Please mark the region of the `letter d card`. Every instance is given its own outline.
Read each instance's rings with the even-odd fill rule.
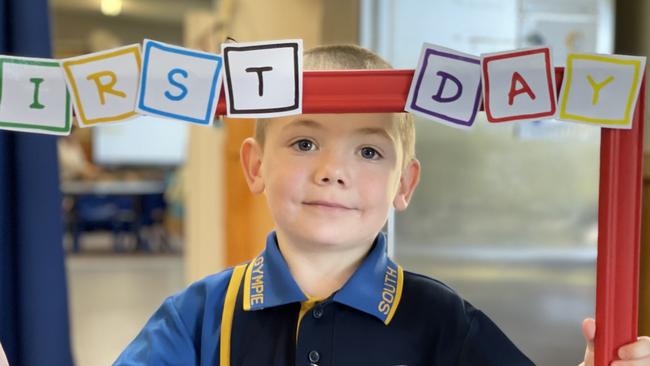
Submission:
[[[481,103],[481,81],[480,58],[435,45],[424,43],[406,103],[405,110],[425,118],[450,126],[460,128],[470,128],[474,122]]]

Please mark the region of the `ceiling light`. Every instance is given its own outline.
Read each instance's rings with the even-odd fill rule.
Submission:
[[[116,16],[120,14],[122,9],[122,0],[101,0],[101,13],[107,16]]]

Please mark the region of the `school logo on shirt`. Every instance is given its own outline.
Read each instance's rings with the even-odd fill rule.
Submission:
[[[250,310],[251,306],[259,307],[264,305],[264,256],[259,256],[250,264],[245,276],[244,299],[244,310]]]
[[[388,324],[393,317],[401,296],[403,284],[403,270],[399,265],[392,263],[386,267],[381,295],[381,299],[378,304],[378,311],[386,316],[384,323]]]
[[[263,304],[264,300],[264,274],[263,270],[264,262],[264,257],[258,257],[253,264],[252,270],[251,287],[251,304]]]

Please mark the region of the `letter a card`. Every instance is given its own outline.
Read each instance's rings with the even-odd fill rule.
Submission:
[[[637,56],[586,54],[569,54],[562,87],[559,119],[563,121],[579,122],[599,126],[611,128],[628,129],[632,128],[633,113],[636,105],[645,69],[646,58]]]
[[[131,45],[62,60],[62,66],[64,70],[68,86],[71,92],[79,126],[85,127],[127,120],[136,116],[135,107],[140,76],[141,59],[140,44]]]
[[[424,43],[418,64],[413,78],[405,107],[405,110],[425,118],[447,125],[460,128],[470,128],[473,124],[480,106],[481,98],[481,81],[480,58],[435,45]]]
[[[142,114],[170,118],[203,125],[212,125],[221,87],[222,57],[218,55],[189,49],[146,39],[143,45],[143,67],[136,110]]]
[[[500,53],[482,54],[481,63],[483,78],[484,102],[486,115],[489,122],[528,121],[555,117],[557,109],[554,69],[552,63],[551,50],[547,47],[524,49]]]
[[[303,49],[302,40],[282,40],[280,41],[245,43],[227,43],[222,45],[222,54],[224,58],[226,104],[228,116],[244,118],[276,117],[302,113],[302,59]]]
[[[0,129],[59,135],[66,135],[70,133],[71,129],[72,112],[70,96],[67,90],[65,80],[59,61],[50,59],[0,56]]]

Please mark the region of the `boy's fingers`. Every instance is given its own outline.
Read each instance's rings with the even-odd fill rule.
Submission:
[[[650,337],[639,337],[637,341],[623,346],[618,349],[618,355],[621,360],[633,360],[645,358],[650,356]]]
[[[595,357],[594,352],[595,325],[595,321],[591,318],[586,318],[582,323],[582,332],[585,339],[586,345],[584,360],[580,366],[593,366]]]
[[[594,341],[596,329],[595,320],[592,318],[588,318],[583,321],[582,326],[582,332],[586,342],[587,346],[587,351],[592,352],[594,347]]]
[[[623,360],[615,361],[611,363],[611,366],[645,366],[649,364],[650,364],[650,355],[649,357],[645,357],[641,359],[629,360]]]

